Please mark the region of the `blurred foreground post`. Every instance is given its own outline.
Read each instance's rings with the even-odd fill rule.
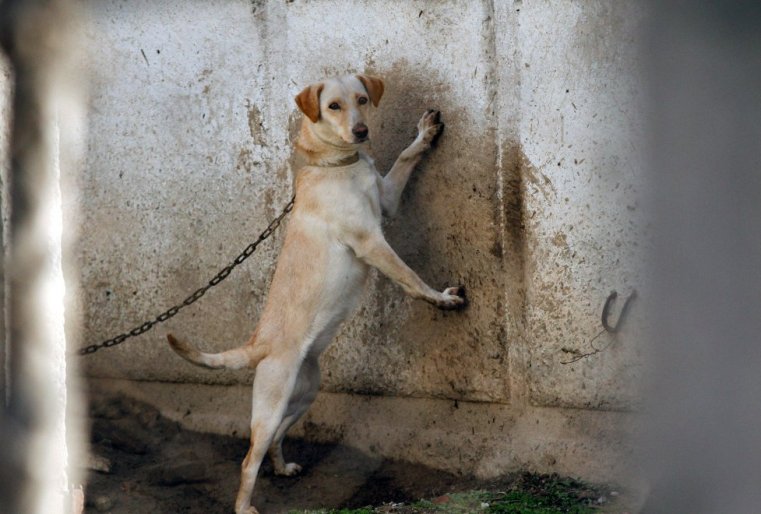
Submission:
[[[82,106],[72,80],[71,63],[76,54],[70,43],[76,32],[67,1],[7,1],[0,3],[0,38],[12,70],[12,120],[10,142],[9,188],[3,200],[10,203],[6,239],[9,249],[4,269],[7,286],[5,347],[8,372],[4,386],[7,400],[0,422],[0,462],[0,510],[9,514],[64,513],[70,510],[68,469],[69,447],[67,443],[65,417],[68,400],[66,370],[66,339],[64,330],[63,217],[59,171],[70,162],[72,134],[70,116],[80,114]]]
[[[653,266],[656,303],[650,307],[655,326],[652,354],[654,374],[649,397],[646,466],[652,490],[645,513],[750,513],[761,509],[761,3],[752,1],[653,1],[647,36],[651,111],[650,133],[651,153],[650,177],[656,233]]]

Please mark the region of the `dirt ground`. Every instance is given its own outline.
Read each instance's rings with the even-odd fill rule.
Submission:
[[[91,405],[91,453],[110,462],[110,471],[88,471],[85,489],[86,512],[109,512],[114,514],[191,513],[230,513],[239,481],[240,464],[248,448],[248,440],[182,430],[178,424],[164,418],[151,406],[125,397],[101,396],[93,399]],[[257,481],[253,502],[263,514],[287,512],[298,509],[357,507],[390,502],[406,502],[483,485],[477,481],[409,463],[391,461],[371,456],[345,446],[309,443],[299,440],[285,439],[284,448],[286,459],[301,463],[304,471],[297,477],[274,476],[269,459],[264,462]]]
[[[154,407],[122,396],[95,396],[91,401],[91,449],[103,470],[88,470],[85,495],[87,513],[138,514],[182,513],[210,514],[231,512],[239,481],[240,464],[248,448],[248,441],[244,439],[186,431],[174,422],[162,417]],[[486,482],[435,470],[419,465],[373,457],[346,446],[309,443],[299,440],[286,439],[284,447],[285,459],[301,463],[304,471],[297,477],[274,476],[269,460],[264,461],[255,489],[254,503],[262,514],[286,513],[298,510],[351,508],[392,503],[409,503],[424,498],[433,499],[448,493],[472,490],[508,490],[520,479],[519,475],[508,476],[496,481]],[[599,491],[591,489],[589,494],[597,495]]]

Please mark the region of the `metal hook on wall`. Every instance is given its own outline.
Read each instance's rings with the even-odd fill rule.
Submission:
[[[602,324],[605,330],[610,333],[615,334],[619,332],[621,328],[630,306],[637,294],[636,290],[633,290],[629,296],[625,300],[617,321],[612,326],[609,322],[610,312],[612,305],[618,297],[618,293],[614,290],[609,295],[604,305],[601,318]]]
[[[613,325],[609,321],[611,308],[619,295],[614,289],[608,296],[604,304],[601,319],[603,329],[594,337],[590,340],[589,344],[593,350],[587,353],[581,353],[577,350],[563,349],[564,352],[573,354],[574,357],[566,361],[561,361],[561,364],[571,364],[602,352],[608,348],[615,339],[613,338],[603,347],[599,348],[594,345],[595,341],[606,332],[613,334],[617,334],[621,329],[632,302],[636,298],[637,292],[633,289],[631,294],[625,300],[618,317],[618,319]]]

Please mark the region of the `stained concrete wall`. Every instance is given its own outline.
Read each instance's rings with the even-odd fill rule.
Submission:
[[[6,255],[7,225],[8,220],[7,189],[7,179],[9,175],[10,161],[11,100],[12,96],[12,80],[11,68],[6,56],[3,52],[0,56],[0,187],[2,191],[0,195],[0,233],[2,233],[2,251],[4,256]],[[0,396],[6,401],[8,390],[7,378],[8,356],[8,347],[6,333],[5,315],[3,314],[0,324],[0,376]],[[2,298],[2,312],[5,313],[6,298],[3,293]],[[2,283],[5,284],[5,270],[3,265],[2,274]]]
[[[79,179],[83,231],[79,248],[86,343],[96,342],[154,317],[210,278],[254,237],[289,199],[294,170],[291,147],[300,118],[292,98],[304,86],[327,75],[364,72],[383,77],[387,90],[371,125],[372,152],[384,172],[413,137],[416,121],[427,107],[440,109],[448,126],[437,148],[410,181],[400,213],[385,228],[390,244],[431,285],[465,284],[472,305],[465,312],[445,313],[409,299],[385,277],[373,276],[360,310],[322,357],[323,391],[296,433],[314,439],[347,441],[371,452],[413,459],[455,471],[491,476],[520,466],[603,479],[624,468],[625,438],[632,425],[628,411],[636,407],[641,358],[636,303],[621,335],[597,338],[603,302],[613,288],[624,294],[642,285],[642,254],[647,222],[638,198],[642,185],[640,84],[636,36],[643,14],[636,5],[598,1],[462,1],[433,2],[243,1],[177,2],[90,2],[89,62],[92,72],[88,161]],[[159,404],[167,413],[196,429],[245,434],[251,373],[202,371],[178,359],[162,341],[165,331],[178,332],[214,352],[241,344],[256,325],[282,237],[280,232],[230,278],[166,325],[136,340],[87,358],[86,369],[94,384],[115,387]],[[565,363],[594,347],[606,350],[571,364]]]

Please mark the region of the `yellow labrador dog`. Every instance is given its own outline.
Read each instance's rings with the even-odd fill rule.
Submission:
[[[385,84],[379,79],[363,74],[328,79],[305,88],[295,99],[304,116],[296,149],[305,156],[308,164],[299,171],[295,184],[296,200],[261,319],[249,341],[244,346],[217,354],[204,353],[168,334],[169,345],[182,357],[195,364],[211,368],[256,368],[253,392],[250,448],[242,465],[241,482],[235,505],[237,514],[258,512],[250,503],[255,480],[264,455],[268,450],[277,474],[293,475],[302,469],[295,463],[284,463],[281,444],[285,433],[306,411],[316,396],[320,380],[318,358],[359,301],[371,265],[402,287],[406,293],[443,309],[454,309],[466,305],[462,288],[452,287],[440,292],[427,285],[406,265],[385,240],[381,227],[382,215],[395,214],[403,190],[414,167],[443,128],[439,112],[429,110],[419,120],[417,138],[401,154],[387,175],[381,176],[361,147],[370,138],[366,122],[371,106],[377,106],[383,94]]]

